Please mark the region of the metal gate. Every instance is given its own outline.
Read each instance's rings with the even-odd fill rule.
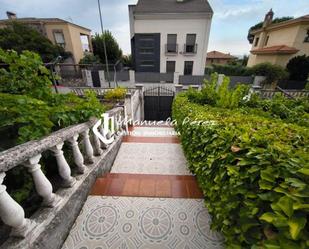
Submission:
[[[144,91],[144,119],[147,120],[157,120],[155,121],[165,120],[171,117],[172,104],[175,93],[174,90],[161,86],[156,86],[158,87],[153,87]]]

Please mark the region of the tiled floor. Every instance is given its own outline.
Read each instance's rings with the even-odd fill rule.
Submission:
[[[132,249],[136,248],[143,249],[198,249],[207,248],[216,249],[222,248],[222,237],[218,233],[210,231],[210,217],[207,211],[204,207],[203,201],[199,199],[175,199],[153,198],[120,197],[90,196],[87,201],[73,227],[62,249],[70,249],[74,248],[81,249]]]
[[[180,144],[168,143],[142,143],[124,142],[121,146],[111,171],[113,173],[123,173],[146,174],[155,174],[178,175],[191,175],[187,167],[187,163],[185,158]]]
[[[138,127],[137,130],[147,132],[147,136],[129,136],[125,137],[110,173],[97,180],[91,192],[62,249],[132,249],[136,248],[143,249],[200,249],[204,248],[211,249],[223,248],[223,237],[210,229],[211,219],[204,205],[203,196],[194,178],[187,168],[187,163],[177,137],[173,135],[161,136],[155,132],[171,131],[171,127]]]

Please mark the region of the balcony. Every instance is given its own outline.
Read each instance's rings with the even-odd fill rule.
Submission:
[[[196,43],[194,44],[184,44],[184,48],[183,53],[186,54],[196,54],[197,52],[197,45]]]
[[[177,54],[178,52],[178,44],[165,44],[165,54]]]

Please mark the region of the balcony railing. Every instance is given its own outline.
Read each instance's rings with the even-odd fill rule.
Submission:
[[[184,48],[183,53],[186,54],[196,54],[197,52],[197,44],[184,44]]]
[[[178,44],[166,44],[165,47],[165,53],[168,54],[177,54],[178,52]]]

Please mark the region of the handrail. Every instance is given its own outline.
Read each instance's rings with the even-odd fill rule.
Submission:
[[[288,93],[278,86],[276,86],[276,90],[277,89],[281,92],[288,97],[292,99],[295,99],[293,96]]]

